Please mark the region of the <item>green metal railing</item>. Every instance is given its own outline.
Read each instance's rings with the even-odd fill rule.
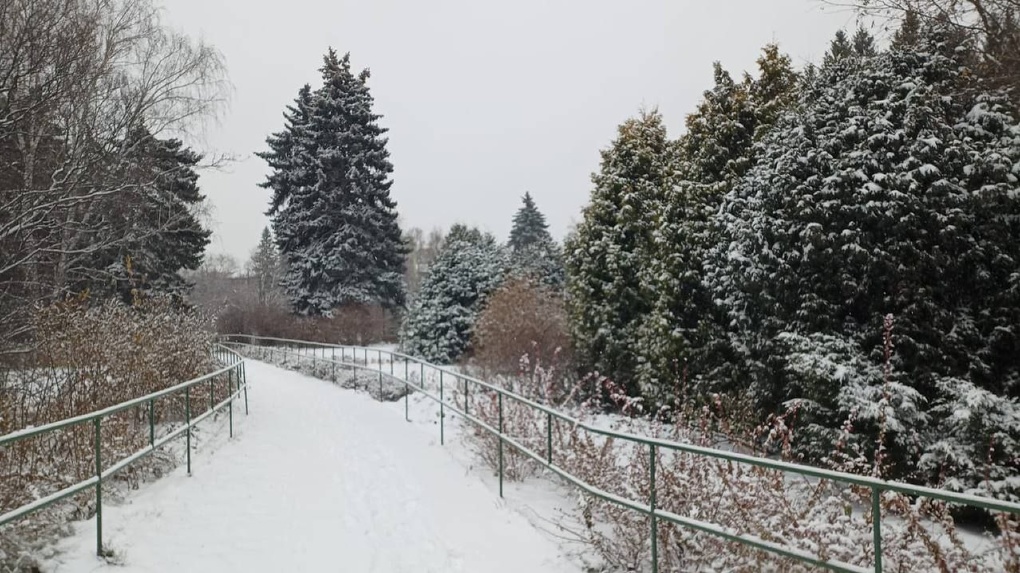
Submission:
[[[332,364],[334,375],[337,367],[378,372],[380,388],[384,377],[400,382],[438,403],[440,410],[440,442],[445,442],[444,421],[446,410],[452,411],[498,438],[499,495],[503,497],[504,463],[504,444],[509,445],[581,490],[600,499],[647,515],[650,520],[650,547],[652,570],[658,572],[657,530],[660,520],[829,570],[844,573],[882,573],[882,527],[881,496],[883,492],[893,492],[990,510],[1020,515],[1020,504],[825,469],[600,428],[500,387],[401,353],[355,346],[333,345],[278,338],[243,335],[224,336],[224,344],[237,347],[266,349],[279,355],[288,355]],[[676,451],[852,485],[870,490],[874,559],[870,569],[839,561],[823,559],[808,552],[723,528],[717,525],[663,510],[657,506],[656,491],[657,452],[666,450]],[[625,498],[595,487],[554,464],[552,453],[552,420],[562,421],[591,433],[648,447],[649,453],[649,477],[651,485],[649,499],[640,501]],[[530,449],[505,433],[503,428],[504,400],[513,400],[545,414],[547,439],[545,455]],[[462,407],[444,400],[445,377],[451,377],[467,396],[470,384],[497,393],[498,420],[496,428],[469,413],[466,396]],[[425,389],[425,368],[439,375],[439,395]],[[412,363],[419,374],[419,385],[415,385],[410,377]],[[404,371],[403,379],[399,375],[394,363],[401,363]],[[310,349],[312,353],[295,352],[292,346]],[[408,394],[404,394],[406,420],[408,417]],[[384,371],[384,356],[388,358],[389,372]],[[377,368],[372,367],[370,358],[376,358]]]
[[[94,441],[95,472],[93,476],[15,509],[0,515],[0,527],[85,490],[95,487],[96,503],[96,540],[97,554],[103,557],[102,528],[103,524],[102,505],[103,482],[135,462],[153,453],[163,445],[181,436],[185,435],[187,472],[191,475],[192,428],[213,414],[226,408],[229,416],[229,433],[233,437],[233,402],[243,397],[245,415],[248,411],[247,386],[243,359],[237,352],[218,344],[213,350],[214,359],[225,366],[213,372],[177,385],[100,410],[36,427],[30,427],[0,436],[0,448],[11,448],[17,442],[75,426],[89,424],[93,425]],[[126,410],[139,407],[147,407],[149,445],[103,469],[102,430],[103,419]],[[183,392],[185,399],[185,421],[182,426],[157,439],[155,431],[155,409],[157,400]],[[200,384],[208,384],[210,397],[209,409],[192,419],[191,389]],[[218,403],[214,403],[215,382],[225,376],[227,386],[227,397]]]

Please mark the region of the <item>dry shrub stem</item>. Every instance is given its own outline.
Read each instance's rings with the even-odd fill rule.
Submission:
[[[150,299],[128,306],[115,302],[92,306],[83,298],[38,309],[33,322],[38,341],[31,352],[8,355],[0,367],[0,435],[96,411],[204,375],[215,368],[210,351],[214,336],[208,320],[199,314],[181,309],[170,300]],[[95,474],[94,425],[79,424],[0,447],[0,515],[88,478]],[[0,555],[23,560],[33,547],[43,546],[67,519],[87,518],[95,512],[94,496],[91,490],[0,528]],[[101,422],[102,460],[104,469],[149,444],[148,408],[143,406],[105,417]],[[163,474],[177,462],[174,455],[162,451],[137,462],[115,476],[115,482],[134,489],[144,479]],[[182,392],[155,401],[153,415],[158,437],[178,426],[185,418],[185,399]],[[209,409],[211,391],[213,403],[224,400],[229,393],[226,375],[214,380],[212,386],[201,384],[190,390],[193,417]],[[0,567],[13,567],[0,558]]]
[[[720,525],[727,529],[806,551],[819,557],[869,567],[874,563],[869,489],[786,474],[782,472],[660,449],[657,453],[657,505],[663,510]],[[727,417],[742,412],[742,407],[725,404],[717,395],[703,408],[690,407],[638,417],[641,403],[620,394],[612,382],[592,375],[571,387],[564,386],[555,370],[536,363],[522,374],[501,383],[526,397],[565,411],[591,424],[626,432],[764,456],[775,452],[793,462],[792,445],[796,437],[788,416],[775,416],[748,435]],[[922,571],[989,573],[1002,571],[1020,573],[1020,531],[1015,516],[995,515],[999,531],[977,543],[967,542],[954,523],[948,504],[887,492],[881,497],[884,571],[892,573]],[[595,487],[646,504],[650,496],[648,447],[597,435],[563,422],[553,425],[553,463]],[[659,520],[658,529],[659,571],[801,572],[815,569],[791,560]],[[648,516],[581,493],[575,513],[563,521],[564,534],[577,529],[566,522],[581,521],[583,540],[598,552],[608,571],[650,571],[650,522]],[[546,415],[516,401],[504,398],[503,420],[506,433],[536,453],[546,453]],[[542,466],[509,446],[504,448],[504,478],[519,481],[540,474]],[[495,472],[498,467],[498,439],[476,426],[465,437],[483,462]],[[857,453],[836,452],[833,468],[859,474],[880,474],[882,469]],[[478,392],[471,395],[470,410],[494,428],[498,418],[495,395]],[[614,396],[613,408],[632,416],[607,416],[593,398],[581,403],[582,396]]]

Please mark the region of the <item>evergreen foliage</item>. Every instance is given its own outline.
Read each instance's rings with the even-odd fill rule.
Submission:
[[[457,223],[452,227],[439,253],[427,270],[417,297],[410,304],[401,332],[401,346],[404,352],[438,364],[453,364],[469,351],[475,323],[488,294],[497,288],[501,282],[506,264],[506,255],[493,236]]]
[[[652,302],[649,312],[642,318],[636,345],[639,363],[638,378],[643,394],[660,402],[671,399],[679,385],[694,381],[701,392],[710,389],[707,380],[726,376],[719,368],[728,366],[731,355],[722,341],[723,324],[720,314],[703,282],[703,263],[708,251],[719,239],[713,220],[722,197],[747,170],[755,158],[754,142],[762,138],[783,111],[793,102],[797,78],[788,57],[780,53],[776,45],[765,46],[758,61],[759,75],[755,78],[748,75],[738,84],[717,62],[714,69],[715,86],[705,94],[696,111],[687,118],[687,132],[677,143],[675,152],[676,182],[667,192],[658,218],[652,246],[642,267],[641,281]]]
[[[283,271],[282,261],[270,230],[267,226],[262,232],[259,242],[253,251],[247,265],[247,271],[250,277],[254,280],[258,302],[264,305],[275,301],[275,295],[282,277]]]
[[[166,294],[183,298],[190,285],[179,273],[183,270],[196,270],[200,265],[212,231],[202,227],[193,210],[205,199],[199,190],[196,168],[202,157],[185,146],[179,139],[157,139],[145,128],[134,129],[124,144],[130,151],[117,169],[116,177],[137,189],[137,193],[115,205],[106,215],[108,227],[122,230],[125,240],[114,248],[98,250],[82,268],[68,270],[80,279],[73,290],[87,290],[98,296],[114,295],[131,304],[138,294]]]
[[[530,194],[526,192],[522,199],[523,205],[514,216],[508,244],[510,252],[510,273],[521,275],[550,287],[559,288],[563,286],[565,278],[561,249],[551,236],[544,216],[537,208]]]
[[[634,344],[641,319],[647,314],[651,306],[648,293],[644,292],[640,277],[643,263],[649,259],[655,231],[654,214],[658,212],[673,180],[672,144],[668,141],[661,115],[655,110],[625,121],[618,129],[618,135],[610,147],[602,151],[600,170],[592,176],[594,187],[582,221],[566,245],[567,291],[577,358],[582,368],[597,371],[636,392]]]
[[[725,235],[713,252],[706,280],[734,326],[732,347],[738,351],[734,387],[751,392],[766,411],[784,404],[802,407],[807,421],[817,428],[810,454],[817,460],[831,451],[834,431],[849,416],[856,417],[862,434],[884,432],[903,470],[923,455],[926,481],[938,480],[936,467],[957,466],[959,483],[975,487],[977,467],[957,463],[953,453],[981,450],[987,445],[974,443],[973,424],[959,423],[961,400],[989,404],[990,411],[1007,412],[1020,387],[1020,283],[1020,206],[1017,187],[1020,174],[1020,129],[1002,94],[959,96],[966,51],[937,30],[929,30],[914,50],[892,50],[872,56],[855,51],[823,67],[802,94],[800,104],[762,141],[762,157],[726,196],[719,220]],[[880,378],[862,365],[882,362],[883,320],[888,313],[895,316],[895,352],[891,357],[892,373]],[[1002,482],[981,484],[990,493],[1013,487]],[[1005,404],[977,397],[983,391],[1003,398]],[[811,360],[837,368],[804,368]],[[976,389],[962,398],[959,393],[970,386]],[[995,461],[1016,465],[1005,456]]]
[[[381,116],[372,112],[373,100],[367,85],[368,69],[356,74],[351,70],[349,54],[340,57],[331,49],[325,57],[321,72],[323,85],[313,93],[308,86],[302,88],[294,105],[285,112],[285,129],[267,138],[270,151],[260,154],[273,169],[263,186],[274,190],[269,212],[286,269],[283,285],[295,310],[302,314],[327,314],[337,307],[353,304],[378,304],[389,308],[402,306],[406,300],[403,278],[406,250],[397,221],[396,205],[390,196],[392,166],[386,146],[385,129],[377,124]]]

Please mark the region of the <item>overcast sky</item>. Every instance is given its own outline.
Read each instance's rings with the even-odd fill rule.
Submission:
[[[257,187],[266,174],[266,163],[251,154],[265,149],[264,137],[282,127],[282,111],[305,82],[317,85],[322,56],[330,45],[340,53],[350,52],[354,68],[371,68],[369,84],[388,134],[394,170],[392,190],[404,227],[445,228],[456,222],[480,225],[504,241],[523,192],[530,191],[557,240],[578,220],[591,192],[590,174],[598,168],[599,152],[614,139],[616,126],[645,107],[658,106],[673,138],[683,132],[684,119],[712,83],[712,62],[718,60],[735,76],[754,67],[762,45],[775,40],[798,66],[820,59],[836,29],[855,26],[854,14],[822,5],[818,0],[261,0],[165,0],[167,23],[214,45],[225,57],[233,92],[229,109],[218,123],[209,127],[201,147],[239,157],[225,172],[204,172],[200,183],[212,206],[214,237],[208,253],[229,253],[243,263],[268,220],[264,215],[270,193]]]

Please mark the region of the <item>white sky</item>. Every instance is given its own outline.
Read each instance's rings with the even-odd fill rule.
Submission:
[[[591,191],[590,174],[598,168],[599,152],[614,139],[616,126],[644,106],[660,108],[672,138],[682,133],[685,118],[712,83],[712,62],[718,60],[737,78],[743,70],[753,70],[762,45],[776,40],[797,66],[820,59],[836,29],[856,26],[854,15],[811,0],[337,0],[164,0],[167,23],[216,46],[224,55],[234,89],[229,110],[217,124],[210,126],[200,148],[235,155],[240,159],[222,172],[204,172],[200,183],[212,206],[214,237],[208,253],[229,253],[243,263],[269,220],[263,215],[270,193],[255,186],[266,176],[266,165],[252,153],[265,149],[264,137],[282,127],[282,112],[304,82],[317,86],[321,57],[331,45],[341,54],[350,51],[354,68],[371,68],[370,85],[383,126],[389,128],[389,148],[395,168],[393,191],[404,227],[447,227],[455,221],[479,225],[504,241],[523,192],[530,191],[558,240],[578,221]]]

